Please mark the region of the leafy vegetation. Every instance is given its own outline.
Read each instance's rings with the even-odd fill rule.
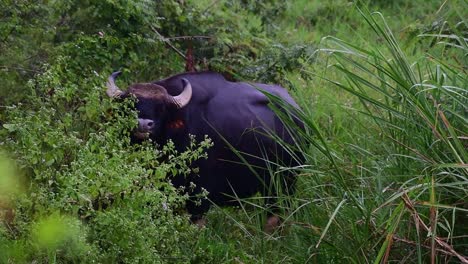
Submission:
[[[419,0],[415,1],[240,1],[228,0],[174,1],[124,0],[88,1],[5,1],[0,2],[0,132],[2,153],[0,159],[0,263],[114,263],[364,263],[413,262],[454,263],[468,261],[467,142],[467,12],[466,1]],[[265,210],[262,196],[242,200],[237,208],[214,208],[209,212],[207,228],[199,229],[191,225],[183,209],[186,196],[170,184],[171,175],[189,173],[191,161],[205,157],[204,151],[212,145],[209,139],[194,139],[190,149],[179,154],[171,144],[156,146],[148,142],[137,146],[129,144],[129,132],[136,122],[131,100],[121,104],[106,98],[104,85],[107,75],[118,68],[126,72],[123,83],[157,79],[183,71],[187,49],[193,53],[195,69],[220,71],[230,79],[279,83],[289,89],[303,110],[300,115],[307,128],[294,146],[283,146],[304,152],[306,160],[300,168],[280,168],[298,173],[298,185],[295,195],[277,197],[283,209],[282,228],[271,234],[264,233]],[[296,126],[284,115],[284,121],[294,130]]]

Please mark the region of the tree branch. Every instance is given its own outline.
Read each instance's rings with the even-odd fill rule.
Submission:
[[[186,60],[186,57],[183,52],[182,52],[173,45],[172,44],[169,39],[166,38],[160,34],[157,30],[157,29],[152,26],[150,26],[153,31],[158,35],[159,39],[171,48],[179,55]]]

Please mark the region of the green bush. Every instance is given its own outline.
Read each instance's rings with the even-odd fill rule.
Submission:
[[[129,134],[134,125],[136,115],[129,108],[133,102],[120,105],[103,96],[105,79],[90,71],[86,73],[73,70],[77,63],[61,56],[54,65],[28,84],[32,93],[27,98],[27,102],[11,106],[6,112],[8,118],[3,125],[4,148],[13,155],[22,172],[26,174],[25,192],[14,199],[12,203],[16,209],[16,215],[11,227],[16,229],[15,237],[24,239],[26,244],[36,245],[34,240],[27,240],[33,230],[40,237],[46,234],[53,236],[56,232],[68,232],[54,227],[62,222],[60,218],[49,220],[49,216],[55,212],[69,216],[63,223],[64,228],[78,220],[85,223],[88,233],[84,240],[85,246],[98,250],[96,261],[108,261],[121,259],[126,261],[158,259],[181,257],[184,252],[180,247],[189,246],[191,233],[195,232],[184,215],[174,214],[174,210],[183,206],[186,197],[165,180],[166,176],[187,173],[189,162],[204,157],[203,150],[210,146],[206,139],[201,147],[195,143],[185,153],[177,153],[171,144],[157,150],[150,142],[139,147],[130,145]],[[54,259],[61,262],[67,260],[74,245],[61,240],[54,242],[39,243],[54,255]],[[89,258],[85,250],[75,260]],[[82,233],[70,227],[71,236]],[[31,260],[38,256],[30,253]],[[23,253],[28,257],[28,249]],[[61,237],[61,233],[55,235]]]
[[[56,48],[57,54],[50,64],[44,66],[44,71],[26,84],[22,101],[9,106],[2,111],[6,117],[2,121],[3,148],[12,155],[25,179],[24,192],[15,196],[7,205],[15,209],[15,217],[2,234],[2,240],[7,241],[2,258],[17,261],[45,260],[63,262],[97,261],[102,262],[121,260],[126,262],[173,259],[187,259],[185,247],[191,246],[194,229],[184,214],[175,214],[183,205],[186,197],[181,191],[174,188],[166,179],[167,175],[187,174],[190,161],[204,157],[204,151],[210,144],[208,139],[199,139],[186,152],[177,153],[172,144],[157,149],[152,143],[136,146],[130,145],[129,136],[136,122],[136,113],[131,110],[132,100],[122,104],[116,103],[105,96],[104,84],[114,59],[128,60],[130,56],[136,63],[143,58],[131,51],[131,46],[143,44],[140,38],[119,40],[114,36],[89,36],[83,35]],[[71,243],[65,238],[55,239],[67,235],[78,242]],[[109,55],[108,48],[115,50],[115,56]],[[78,230],[82,228],[87,229],[84,233]],[[106,76],[101,76],[98,72],[104,72]]]

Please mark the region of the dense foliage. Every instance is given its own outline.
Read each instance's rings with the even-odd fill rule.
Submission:
[[[0,263],[276,263],[280,263],[457,262],[468,261],[467,215],[468,211],[467,130],[467,13],[468,7],[464,1],[316,1],[302,0],[280,1],[193,0],[183,1],[153,0],[57,1],[2,0],[0,4],[0,206]],[[129,144],[129,134],[136,122],[131,100],[118,104],[104,95],[106,77],[117,68],[124,72],[122,84],[157,79],[183,71],[191,56],[196,70],[217,70],[230,79],[278,83],[289,89],[303,109],[302,116],[307,128],[294,146],[283,146],[304,152],[307,161],[299,168],[280,168],[299,171],[296,195],[277,197],[284,207],[283,226],[273,234],[265,234],[262,229],[265,215],[261,196],[243,200],[238,208],[216,208],[210,211],[207,228],[199,229],[190,224],[183,208],[187,196],[169,183],[173,175],[190,173],[192,160],[206,158],[205,151],[213,143],[207,138],[194,138],[190,148],[179,154],[171,143],[158,147],[149,142],[138,146]],[[284,115],[285,122],[297,129]]]

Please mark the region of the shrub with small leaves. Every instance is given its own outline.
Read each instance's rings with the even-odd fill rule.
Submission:
[[[177,152],[173,144],[168,144],[163,147],[147,142],[140,145],[131,145],[129,136],[136,123],[136,114],[132,106],[134,102],[130,100],[120,103],[114,102],[105,95],[105,78],[87,66],[83,72],[74,70],[82,62],[68,57],[59,57],[45,72],[28,83],[29,94],[25,102],[10,106],[6,111],[8,117],[4,122],[1,134],[5,139],[1,145],[12,155],[27,180],[27,189],[13,198],[9,206],[15,208],[16,216],[9,226],[13,231],[2,231],[6,237],[13,236],[22,241],[24,253],[21,258],[28,260],[50,258],[66,262],[72,255],[75,262],[89,257],[88,250],[94,252],[92,259],[100,262],[135,261],[149,262],[171,258],[184,258],[186,251],[181,248],[192,246],[194,232],[199,232],[190,225],[186,215],[178,213],[188,197],[170,184],[170,176],[191,173],[189,165],[192,161],[206,157],[205,150],[212,145],[209,139],[193,139],[187,151]],[[20,256],[8,255],[9,260],[20,261]],[[82,223],[86,227],[87,233],[78,231]],[[72,241],[82,241],[71,244],[65,240],[68,235]]]

